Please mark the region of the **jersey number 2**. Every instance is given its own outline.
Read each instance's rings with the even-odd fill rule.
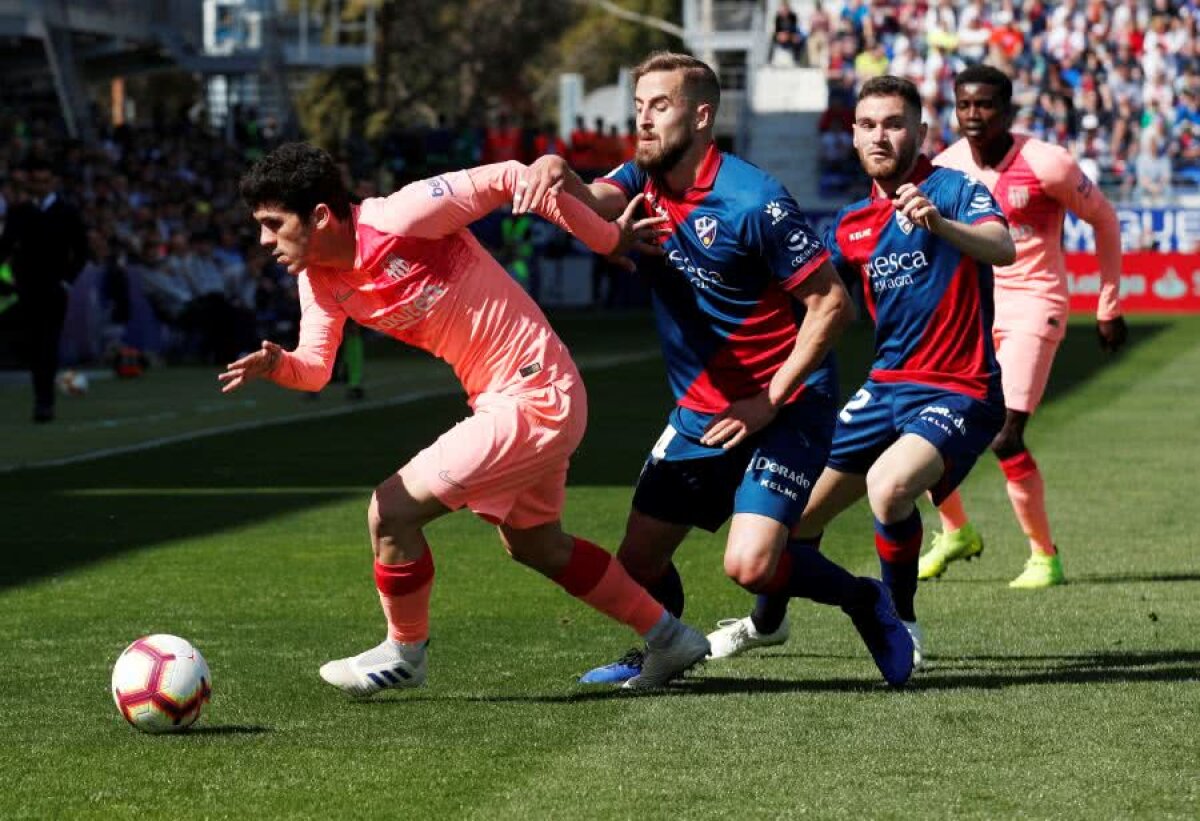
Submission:
[[[852,422],[852,416],[850,412],[860,410],[866,406],[870,401],[872,397],[871,393],[864,388],[860,388],[850,400],[845,405],[839,414],[839,419],[844,423],[848,424]]]

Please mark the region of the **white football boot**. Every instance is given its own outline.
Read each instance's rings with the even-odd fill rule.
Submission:
[[[913,666],[914,672],[925,667],[925,638],[923,630],[916,621],[902,621],[902,623],[909,633],[913,641],[914,648],[913,653]]]
[[[322,679],[352,697],[368,697],[384,689],[420,687],[425,683],[427,672],[427,642],[419,645],[401,645],[389,639],[377,646],[356,656],[330,661],[320,668],[319,673]]]
[[[709,634],[707,638],[711,646],[710,658],[717,659],[736,656],[756,647],[763,647],[783,644],[788,640],[790,628],[789,621],[786,616],[776,631],[769,633],[759,633],[750,616],[738,619],[723,619],[718,622],[718,629]]]

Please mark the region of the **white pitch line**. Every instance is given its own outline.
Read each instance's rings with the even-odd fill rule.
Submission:
[[[362,401],[355,404],[264,419],[257,419],[160,437],[132,444],[100,449],[65,457],[21,464],[0,465],[0,474],[13,472],[18,470],[67,466],[114,456],[129,454],[203,438],[292,423],[326,418],[409,404],[423,400],[457,395],[463,393],[460,387],[406,393],[383,399]],[[598,370],[652,359],[660,354],[657,350],[581,358],[576,361],[581,369]]]

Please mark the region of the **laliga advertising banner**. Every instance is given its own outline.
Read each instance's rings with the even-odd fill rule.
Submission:
[[[1200,254],[1138,252],[1123,254],[1121,284],[1122,310],[1127,313],[1150,312],[1200,313]],[[1066,257],[1071,312],[1095,313],[1101,282],[1096,257],[1090,254],[1068,253]]]

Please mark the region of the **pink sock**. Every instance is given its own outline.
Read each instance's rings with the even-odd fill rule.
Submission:
[[[938,511],[943,527],[944,532],[950,533],[958,530],[968,523],[968,518],[963,505],[960,493],[956,490],[946,497],[938,507]]]
[[[1049,522],[1045,507],[1044,482],[1036,462],[1027,450],[999,462],[1007,480],[1007,490],[1016,516],[1023,530],[1029,539],[1032,551],[1044,555],[1055,555],[1057,551],[1052,541]]]
[[[569,563],[553,580],[569,593],[604,614],[630,627],[643,636],[657,624],[666,610],[646,590],[635,582],[619,562],[598,546],[585,540],[573,537],[574,547]]]
[[[434,576],[434,566],[431,552],[427,547],[422,556],[415,561],[392,565],[385,565],[375,561],[375,578],[381,605],[388,623],[388,635],[392,640],[405,643],[419,643],[427,640],[429,633],[429,604]]]

